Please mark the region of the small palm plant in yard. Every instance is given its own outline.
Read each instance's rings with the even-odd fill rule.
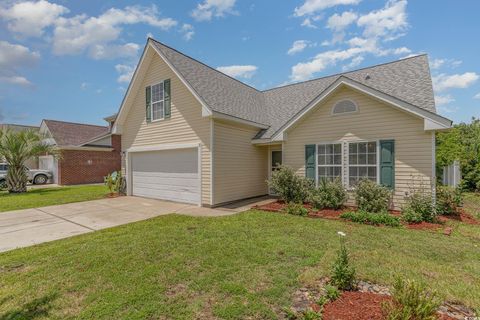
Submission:
[[[27,186],[28,178],[25,163],[28,159],[40,156],[47,153],[57,157],[58,153],[56,147],[48,144],[44,141],[44,137],[40,134],[32,130],[22,131],[13,131],[8,129],[0,131],[0,158],[4,158],[9,165],[6,177],[6,182],[7,188],[10,193],[22,193],[27,191]]]

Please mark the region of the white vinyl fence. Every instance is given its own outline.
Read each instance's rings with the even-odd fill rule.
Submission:
[[[443,185],[449,186],[456,187],[460,184],[461,178],[461,174],[460,165],[458,161],[455,161],[454,163],[450,165],[443,168],[443,180],[442,178]]]

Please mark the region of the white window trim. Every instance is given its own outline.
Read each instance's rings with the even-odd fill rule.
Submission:
[[[341,99],[335,102],[335,103],[331,109],[331,115],[334,116],[339,116],[346,115],[354,113],[357,113],[359,110],[358,104],[354,101],[351,99],[350,99],[346,98],[348,99]],[[349,111],[345,112],[337,113],[334,112],[336,106],[343,101],[349,101],[353,103],[355,107],[355,110],[353,111]]]
[[[350,180],[349,175],[350,163],[349,159],[350,157],[349,149],[350,151],[349,146],[351,143],[374,142],[376,143],[376,183],[380,185],[380,139],[370,139],[368,140],[356,140],[346,141],[347,148],[346,149],[346,158],[345,156],[346,164],[346,170],[345,174],[346,174],[345,186],[348,190],[352,190],[356,187],[354,186],[350,186]],[[368,167],[371,165],[362,165]]]
[[[341,180],[344,181],[344,153],[344,145],[345,141],[329,141],[325,142],[319,142],[315,144],[315,184],[318,188],[319,179],[318,178],[318,166],[319,168],[318,159],[318,146],[320,145],[335,144],[340,144],[341,146],[341,157],[342,161],[340,165],[341,169]]]
[[[160,82],[152,85],[151,84],[150,96],[151,106],[150,110],[151,116],[151,122],[156,122],[161,121],[165,119],[165,93],[164,80]],[[153,87],[160,84],[162,85],[163,91],[163,99],[157,101],[153,101]],[[155,103],[160,103],[158,102],[163,102],[163,116],[162,118],[154,119],[153,114],[154,114],[153,109],[154,109],[153,106]]]

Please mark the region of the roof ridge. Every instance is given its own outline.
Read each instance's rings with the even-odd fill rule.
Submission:
[[[57,122],[71,124],[77,125],[92,126],[100,128],[104,128],[108,129],[108,126],[104,126],[91,124],[88,124],[76,122],[65,121],[59,120],[47,119],[43,119],[43,121]]]
[[[283,88],[290,86],[302,84],[332,77],[345,75],[351,73],[361,71],[391,64],[399,63],[404,61],[423,56],[427,56],[429,54],[425,53],[422,53],[424,54],[420,54],[413,56],[404,58],[393,61],[389,61],[384,63],[373,65],[357,69],[344,72],[341,72],[316,78],[298,82],[288,84],[276,87],[271,88],[261,91],[262,93],[273,90]]]
[[[182,52],[159,41],[153,38],[149,37],[148,39],[158,43],[182,55],[185,57],[190,59],[210,69],[239,83],[260,93],[263,92],[256,88],[237,79],[225,73],[220,71],[213,67],[208,65],[205,63]]]

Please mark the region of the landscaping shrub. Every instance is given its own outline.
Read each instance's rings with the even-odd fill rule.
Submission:
[[[339,209],[344,203],[347,199],[347,193],[339,179],[333,181],[329,181],[323,178],[319,183],[319,187],[311,191],[311,195],[309,200],[315,209]]]
[[[463,199],[462,193],[460,188],[456,188],[444,186],[438,186],[436,194],[436,209],[438,214],[447,215],[451,215],[458,214],[459,212],[458,208],[462,205]]]
[[[334,301],[337,300],[340,296],[340,292],[337,287],[331,285],[327,285],[325,286],[326,296],[325,294],[326,298],[330,301]]]
[[[406,197],[406,203],[402,210],[402,219],[409,223],[419,223],[424,221],[429,222],[434,222],[436,219],[436,211],[430,194],[419,192],[415,192],[410,195]]]
[[[301,203],[305,202],[310,195],[311,190],[313,189],[313,181],[304,177],[296,175],[292,168],[285,166],[280,166],[279,169],[273,172],[271,178],[267,181],[269,186],[275,194],[277,194],[281,199],[287,203],[293,202],[297,203]]]
[[[400,227],[400,219],[390,214],[385,212],[381,213],[372,213],[364,211],[359,211],[355,212],[351,211],[352,212],[346,212],[340,215],[341,218],[354,222],[359,223],[373,225],[384,225],[392,227]]]
[[[106,185],[110,192],[110,194],[117,193],[124,193],[125,185],[125,180],[122,175],[120,171],[114,171],[106,176],[105,178],[104,176],[104,184]]]
[[[332,268],[331,284],[341,290],[350,290],[354,289],[356,285],[355,280],[355,271],[354,267],[350,265],[349,260],[349,256],[345,244],[343,237],[340,241],[340,248],[338,252],[337,251],[337,256]]]
[[[287,207],[283,210],[288,214],[302,216],[307,216],[308,214],[308,209],[307,209],[301,204],[292,202],[287,205]]]
[[[359,210],[375,213],[383,212],[387,210],[391,196],[391,191],[385,187],[382,186],[368,179],[364,179],[359,182],[355,190],[355,199]]]
[[[437,310],[441,302],[436,292],[427,290],[423,284],[410,280],[405,281],[401,278],[397,278],[394,284],[394,288],[392,297],[392,301],[385,304],[384,309],[387,320],[433,320],[437,319]]]

